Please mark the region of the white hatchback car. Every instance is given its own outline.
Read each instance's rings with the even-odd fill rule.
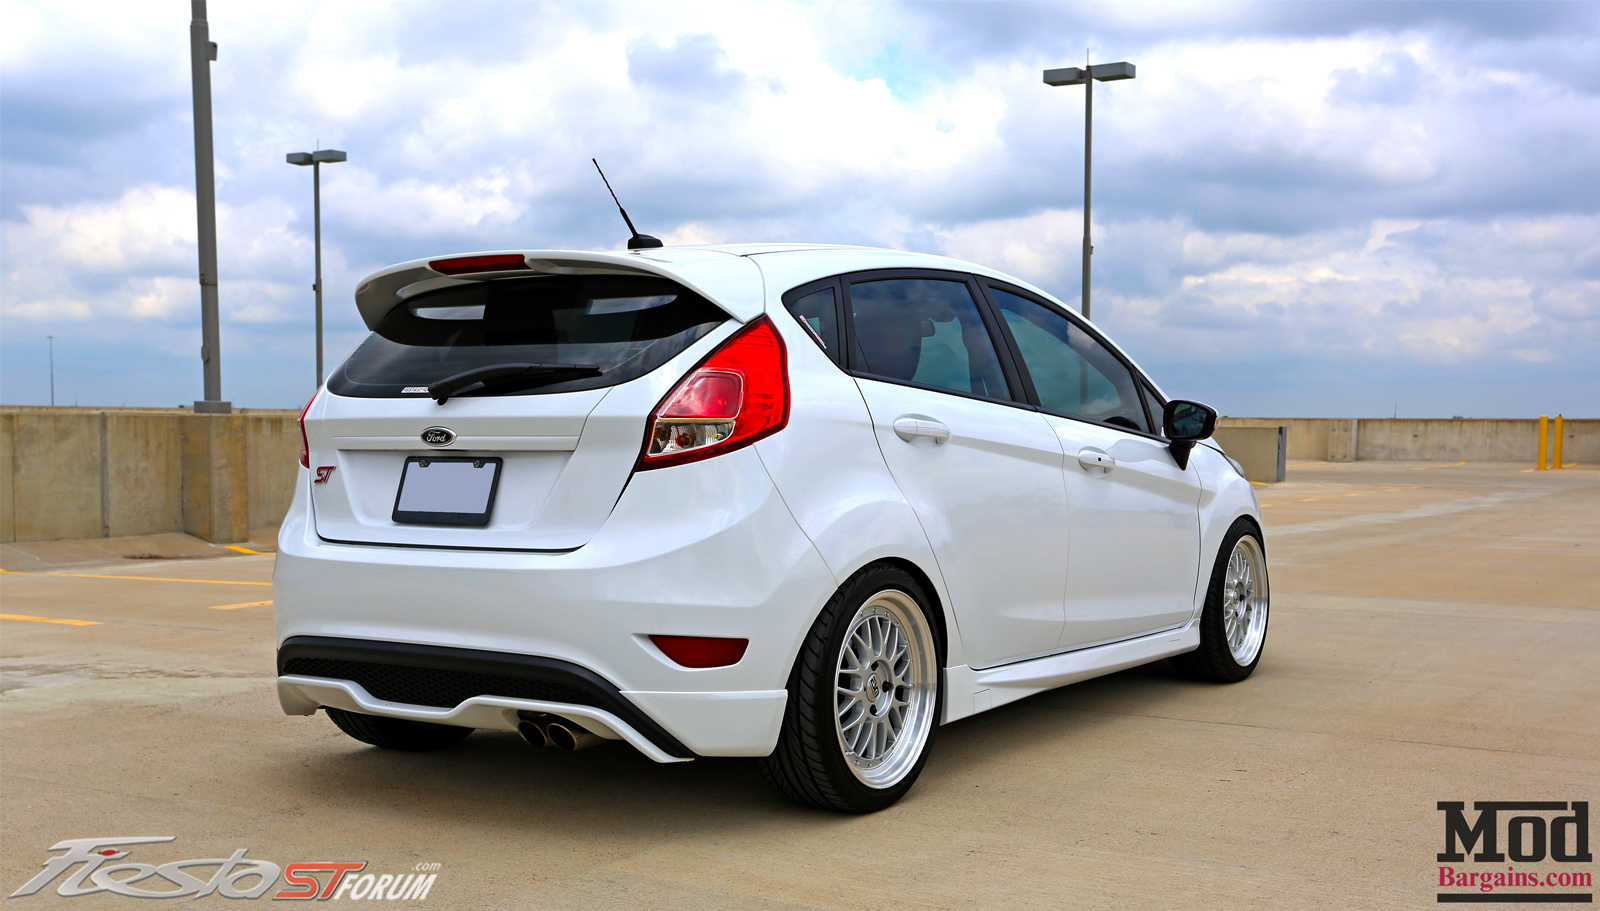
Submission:
[[[1047,293],[989,268],[935,256],[852,247],[733,245],[612,252],[543,251],[478,254],[396,265],[364,280],[355,297],[371,332],[303,411],[303,472],[282,530],[274,578],[280,702],[289,714],[327,713],[351,737],[383,747],[418,750],[454,745],[474,729],[503,730],[570,748],[621,739],[659,762],[714,756],[758,756],[767,779],[790,798],[857,813],[893,804],[921,773],[935,727],[1050,688],[1165,658],[1201,679],[1240,681],[1259,663],[1270,598],[1257,500],[1234,462],[1207,443],[1217,414],[1201,404],[1167,399],[1125,354]]]

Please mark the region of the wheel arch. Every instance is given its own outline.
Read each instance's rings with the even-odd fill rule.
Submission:
[[[929,599],[936,642],[936,646],[941,664],[947,663],[949,652],[947,608],[931,576],[914,561],[901,557],[884,557],[869,562],[851,573],[852,576],[870,564],[885,564],[897,567],[913,577],[923,589]]]

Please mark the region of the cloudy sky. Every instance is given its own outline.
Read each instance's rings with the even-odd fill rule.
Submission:
[[[1600,3],[1013,4],[1009,3],[317,3],[212,1],[209,16],[221,57],[214,65],[224,396],[242,407],[297,407],[313,386],[310,174],[282,157],[317,145],[347,150],[351,161],[324,169],[324,235],[330,359],[336,361],[364,334],[351,295],[363,275],[401,259],[486,248],[620,248],[626,235],[588,160],[598,156],[641,229],[673,243],[764,240],[859,243],[948,254],[1005,269],[1077,303],[1081,220],[1083,89],[1043,86],[1044,67],[1132,60],[1139,78],[1096,88],[1095,318],[1169,390],[1237,415],[1600,416]],[[0,402],[37,405],[49,399],[45,336],[54,334],[57,403],[172,406],[201,396],[187,2],[5,3],[0,9]]]

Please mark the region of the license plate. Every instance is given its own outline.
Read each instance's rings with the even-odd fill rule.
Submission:
[[[392,518],[395,523],[403,523],[483,527],[488,524],[503,461],[499,458],[446,457],[408,457],[404,465]]]

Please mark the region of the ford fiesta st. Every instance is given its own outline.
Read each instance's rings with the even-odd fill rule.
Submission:
[[[854,813],[888,807],[915,783],[939,726],[1060,685],[1167,658],[1193,677],[1232,683],[1250,675],[1261,658],[1270,597],[1257,499],[1235,464],[1209,441],[1217,413],[1196,402],[1170,399],[1120,348],[1046,292],[991,269],[942,257],[874,249],[793,245],[732,245],[611,252],[529,251],[476,254],[398,264],[365,279],[355,299],[370,333],[305,407],[299,486],[281,531],[274,579],[280,701],[288,714],[326,713],[354,739],[414,751],[450,746],[480,728],[570,747],[621,740],[661,763],[711,756],[757,756],[767,779],[791,799]]]

